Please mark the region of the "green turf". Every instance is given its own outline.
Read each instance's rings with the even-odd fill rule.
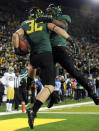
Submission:
[[[92,101],[92,99],[88,98],[84,99],[82,99],[79,101],[72,99],[66,99],[63,101],[57,104],[54,104],[54,106],[62,105],[71,104],[77,103],[86,102]],[[6,110],[6,104],[4,102],[1,107],[0,105],[0,112],[5,112]],[[47,102],[41,107],[46,107],[48,105]],[[33,105],[31,104],[30,103],[28,107],[25,108],[31,107]],[[13,105],[13,111],[14,109],[14,103]],[[19,107],[19,110],[21,110],[21,107]]]
[[[92,116],[88,115],[75,115],[77,116],[73,115],[61,114],[62,115],[58,114],[51,114],[53,115],[49,114],[51,115],[46,114],[46,117],[50,116],[48,117],[53,118],[51,117],[56,118],[64,118],[68,119],[64,121],[51,124],[44,125],[35,127],[35,131],[52,131],[50,130],[57,131],[99,131],[99,123],[98,125],[99,118],[99,114],[98,116],[96,115],[90,115]],[[42,113],[43,118],[45,115],[45,114],[43,115]]]
[[[67,108],[62,108],[62,109],[53,109],[53,110],[50,110],[50,109],[46,110],[46,112],[49,112],[50,111],[50,112],[99,112],[99,106],[96,106],[96,105],[94,106],[94,105],[91,106],[90,104],[89,106],[77,106],[77,107],[67,107]],[[44,112],[45,112],[45,111]]]
[[[21,114],[14,114],[6,115],[2,115],[0,116],[0,120],[10,119],[15,118],[26,118],[28,116],[24,113],[19,113]]]
[[[61,105],[74,104],[76,103],[89,102],[93,100],[89,98],[82,99],[78,101],[74,99],[66,98],[68,99],[63,99],[65,100],[57,104],[53,104],[56,105],[54,106]],[[47,103],[46,103],[42,106],[47,106]]]
[[[34,131],[52,131],[50,130],[57,131],[99,131],[99,114],[79,114],[75,114],[75,112],[96,112],[98,113],[99,111],[99,106],[97,106],[93,104],[94,105],[81,106],[69,108],[57,109],[49,110],[47,111],[58,112],[74,112],[74,114],[67,114],[65,113],[61,114],[57,113],[53,113],[49,114],[50,113],[44,114],[46,113],[41,114],[39,113],[37,117],[37,118],[42,119],[68,119],[63,121],[52,123],[46,124],[35,126]],[[6,120],[18,118],[27,118],[27,115],[24,113],[19,113],[21,114],[8,115],[0,116],[0,121],[2,120]],[[24,128],[16,130],[17,131],[33,131],[28,127],[26,128]],[[75,100],[68,100],[68,102],[66,102],[67,100],[61,103],[62,105],[66,103],[71,104],[71,102],[75,103]],[[92,99],[87,100],[89,99],[85,99],[81,102],[86,102],[91,100]],[[4,104],[2,108],[4,111],[5,106]],[[11,130],[5,130],[8,131],[13,131]],[[18,126],[17,124],[16,122],[16,126]]]
[[[87,115],[80,114],[82,115],[76,114],[38,114],[38,118],[42,118],[42,119],[46,118],[51,119],[55,118],[55,119],[59,118],[58,119],[60,118],[63,119],[68,119],[60,122],[58,122],[47,124],[42,125],[38,126],[35,126],[34,131],[52,131],[50,130],[57,131],[99,131],[99,117],[98,113],[97,115],[91,115],[85,114]],[[0,116],[0,120],[16,118],[22,118],[27,117],[26,114],[19,114],[15,115],[12,115]],[[15,130],[18,131],[31,131],[31,129],[29,129],[28,127],[26,128]],[[8,131],[7,129],[6,131]],[[17,126],[17,123],[16,124]]]

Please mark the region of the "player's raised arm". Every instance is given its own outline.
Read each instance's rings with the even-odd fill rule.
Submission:
[[[55,32],[59,35],[66,39],[68,39],[70,36],[65,30],[59,27],[52,23],[48,23],[47,25],[48,29]]]

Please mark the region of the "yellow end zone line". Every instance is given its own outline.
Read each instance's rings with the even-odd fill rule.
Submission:
[[[0,120],[0,128],[4,131],[14,131],[25,128],[29,128],[28,121],[28,119],[26,118],[11,118],[13,119]],[[68,119],[54,119],[56,118],[52,119],[47,119],[49,118],[46,119],[42,118],[44,119],[38,118],[36,118],[34,122],[34,126],[42,125],[47,124],[52,124],[57,122],[61,122],[66,120]]]

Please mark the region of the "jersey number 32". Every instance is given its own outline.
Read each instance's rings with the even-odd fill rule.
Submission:
[[[40,25],[33,20],[29,20],[31,21],[28,21],[25,23],[29,23],[30,30],[27,30],[27,34],[31,34],[32,32],[41,31],[43,30],[43,26],[38,26]]]

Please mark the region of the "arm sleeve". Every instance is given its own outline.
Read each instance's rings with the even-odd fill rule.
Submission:
[[[26,69],[26,72],[24,74],[20,75],[19,74],[20,79],[22,79],[27,76],[28,73]]]

